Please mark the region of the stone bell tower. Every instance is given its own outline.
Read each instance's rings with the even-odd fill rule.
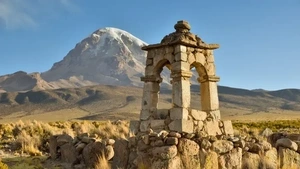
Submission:
[[[213,50],[220,46],[216,44],[206,44],[197,36],[190,32],[190,25],[185,21],[178,21],[174,26],[176,31],[164,37],[160,43],[143,47],[142,49],[148,52],[146,61],[145,76],[141,78],[144,84],[141,112],[139,121],[131,121],[130,128],[135,135],[128,138],[128,158],[121,160],[124,156],[114,157],[121,167],[131,169],[143,168],[156,169],[199,169],[203,168],[210,169],[218,169],[218,155],[212,148],[210,140],[215,141],[217,145],[227,145],[231,150],[234,144],[225,139],[233,137],[233,130],[231,121],[221,121],[217,88],[217,83],[220,79],[216,75],[213,52]],[[162,80],[160,74],[165,66],[171,71],[172,97],[172,109],[158,109],[158,102],[160,87]],[[193,75],[191,71],[193,68],[197,71],[201,92],[201,110],[191,109],[190,79]],[[241,160],[241,149],[238,149],[239,157]],[[241,168],[241,163],[239,163],[237,169]]]
[[[144,83],[142,106],[140,117],[141,122],[140,129],[141,132],[145,131],[150,128],[165,128],[167,127],[162,125],[169,123],[167,129],[179,132],[194,133],[196,129],[194,125],[194,121],[207,121],[205,120],[216,122],[220,119],[219,100],[218,101],[217,83],[220,78],[216,74],[214,59],[213,50],[219,48],[219,44],[207,44],[200,38],[196,35],[190,32],[191,27],[187,21],[178,21],[174,27],[176,31],[164,37],[160,43],[143,47],[142,49],[148,51],[145,72],[145,76],[140,79],[145,82]],[[172,108],[169,110],[162,110],[158,109],[158,102],[160,87],[162,80],[160,75],[165,65],[171,71],[172,97]],[[201,110],[191,109],[190,79],[192,75],[191,69],[194,68],[198,73],[198,82],[200,83],[201,93]],[[210,133],[209,134],[214,135],[218,134]]]

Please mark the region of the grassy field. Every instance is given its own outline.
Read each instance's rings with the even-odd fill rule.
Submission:
[[[88,133],[100,139],[115,138],[127,138],[130,133],[129,128],[129,121],[92,121],[86,120],[46,122],[38,121],[32,120],[34,121],[24,121],[12,122],[0,124],[0,150],[3,150],[0,156],[1,161],[7,165],[12,169],[20,169],[24,168],[29,169],[49,168],[58,169],[65,169],[69,168],[68,164],[61,163],[57,161],[47,160],[48,156],[48,145],[47,140],[52,135],[66,133],[74,137],[79,134]],[[257,121],[243,121],[233,120],[234,132],[245,135],[258,135],[266,128],[271,128],[274,132],[279,131],[285,131],[291,133],[300,133],[300,120],[291,120]],[[8,151],[8,145],[10,145],[10,151]]]

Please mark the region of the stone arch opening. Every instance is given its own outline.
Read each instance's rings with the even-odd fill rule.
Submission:
[[[161,80],[160,85],[159,83],[160,88],[159,92],[157,109],[168,109],[172,108],[172,95],[171,77],[171,65],[169,60],[167,59],[162,59],[156,64],[153,71],[154,71],[155,76],[160,78]]]
[[[201,104],[202,100],[201,95],[201,83],[197,80],[201,77],[205,77],[207,76],[207,72],[203,64],[195,61],[196,62],[191,63],[191,71],[194,68],[196,72],[196,74],[193,74],[195,80],[196,78],[197,82],[197,83],[193,85],[191,84],[190,90],[191,90],[191,108],[193,109],[202,110],[202,106]],[[192,92],[193,91],[200,91],[198,92]]]

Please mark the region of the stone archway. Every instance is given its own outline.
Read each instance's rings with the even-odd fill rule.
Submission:
[[[143,47],[142,49],[148,51],[145,72],[145,76],[140,79],[144,82],[144,86],[141,115],[140,113],[141,126],[140,130],[142,131],[146,130],[149,126],[163,127],[166,119],[161,119],[157,117],[167,117],[172,122],[169,124],[170,130],[175,130],[181,132],[193,133],[193,129],[192,125],[189,121],[197,120],[205,120],[208,118],[218,121],[220,118],[219,104],[217,88],[217,83],[220,79],[216,75],[213,52],[213,50],[218,48],[219,44],[206,44],[196,35],[192,34],[190,31],[190,25],[185,21],[178,21],[174,27],[176,31],[164,37],[160,43]],[[172,107],[170,110],[164,111],[157,109],[160,87],[162,80],[160,76],[162,69],[166,64],[171,71],[172,85]],[[201,85],[201,110],[193,110],[190,106],[191,99],[190,88],[190,79],[192,75],[191,69],[194,67],[197,71],[199,76],[198,80]],[[165,116],[156,115],[161,113],[168,114]],[[175,129],[170,126],[177,126]],[[199,114],[201,114],[200,119],[199,118]]]

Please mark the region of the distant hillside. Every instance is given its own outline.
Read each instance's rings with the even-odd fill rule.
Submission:
[[[137,118],[141,107],[140,107],[142,95],[142,88],[136,87],[115,86],[105,85],[100,85],[96,86],[75,88],[37,91],[19,92],[9,92],[0,94],[0,117],[4,119],[12,117],[23,117],[47,113],[55,111],[63,112],[65,110],[79,111],[84,112],[84,115],[80,115],[79,118],[86,119],[98,119],[104,115],[108,117],[111,116],[115,116],[121,118]],[[248,114],[260,112],[271,112],[275,110],[280,112],[285,111],[300,111],[299,101],[300,95],[300,90],[294,89],[290,89],[275,91],[254,91],[242,89],[219,86],[219,97],[222,114],[226,116],[232,116],[248,113]],[[159,108],[171,108],[171,90],[165,88],[161,90]],[[200,87],[196,85],[191,85],[192,97],[192,108],[200,109]],[[136,115],[128,117],[128,113],[132,113]],[[69,118],[75,118],[71,113]]]

